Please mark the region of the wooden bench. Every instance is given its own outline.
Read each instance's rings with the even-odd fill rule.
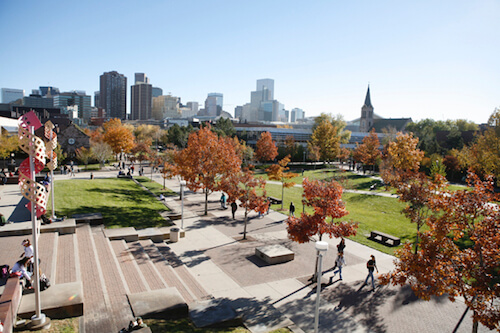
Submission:
[[[8,278],[4,290],[0,298],[0,320],[4,325],[3,333],[10,333],[13,331],[13,327],[17,318],[18,311],[22,296],[22,287],[19,280],[19,277]]]
[[[270,204],[281,204],[282,202],[282,200],[274,197],[268,197],[268,198],[270,202]]]
[[[399,246],[401,242],[400,238],[393,236],[389,234],[378,231],[371,231],[370,235],[370,239],[376,241],[378,241],[384,244],[395,246]],[[391,241],[391,244],[388,243],[388,241]]]

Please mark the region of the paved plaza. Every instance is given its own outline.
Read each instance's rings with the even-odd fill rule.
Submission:
[[[273,210],[261,219],[253,211],[249,216],[246,240],[242,240],[244,210],[239,206],[233,221],[230,209],[222,210],[219,203],[220,192],[209,195],[209,215],[203,215],[205,194],[186,191],[184,201],[184,222],[185,237],[174,243],[166,241],[160,244],[145,241],[129,242],[108,240],[101,229],[87,225],[77,228],[75,235],[41,234],[42,269],[49,272],[53,283],[82,281],[85,311],[81,327],[84,332],[107,331],[113,332],[126,325],[132,314],[125,295],[174,287],[178,289],[190,307],[205,300],[222,300],[244,315],[245,325],[253,332],[263,332],[287,325],[295,332],[313,332],[316,285],[309,280],[314,271],[316,254],[314,243],[300,244],[288,240],[285,221],[287,216]],[[329,282],[339,240],[326,238],[330,248],[324,257],[320,312],[320,332],[453,332],[466,307],[461,299],[452,303],[445,297],[435,298],[428,302],[418,300],[409,287],[378,286],[373,293],[370,286],[362,286],[367,273],[366,263],[370,256],[375,255],[380,274],[393,270],[393,257],[347,239],[345,251],[346,265],[343,270],[343,280],[339,280],[337,275]],[[31,219],[17,185],[0,186],[0,212],[15,224]],[[255,255],[255,247],[280,244],[296,253],[294,259],[284,263],[269,265]],[[0,237],[0,264],[13,265],[21,250],[21,236]],[[469,312],[464,318],[456,332],[470,332],[473,326]],[[166,198],[166,205],[180,211],[181,202],[178,196]],[[95,178],[116,177],[116,171],[94,172]],[[166,186],[179,193],[179,180],[167,180]],[[82,172],[71,178],[90,179],[89,173]],[[153,174],[153,180],[163,184],[160,174]],[[56,175],[56,180],[69,179],[69,175]],[[479,332],[490,332],[480,325]],[[161,261],[168,261],[171,267],[166,267]],[[175,220],[176,225],[181,227],[181,220]]]

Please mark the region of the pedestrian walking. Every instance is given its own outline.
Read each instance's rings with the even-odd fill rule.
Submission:
[[[295,207],[292,201],[290,204],[289,210],[290,214],[290,216],[293,216],[294,218]]]
[[[372,289],[371,291],[374,292],[375,288],[374,279],[373,273],[376,268],[378,274],[378,269],[376,265],[376,261],[374,255],[371,255],[371,258],[367,263],[368,274],[363,285],[367,285],[369,277],[370,279],[371,277]]]
[[[333,267],[338,269],[336,270],[334,270],[333,274],[334,274],[330,279],[329,283],[331,284],[333,280],[333,278],[337,273],[338,271],[339,275],[339,279],[342,280],[343,280],[342,275],[342,267],[346,264],[345,261],[344,257],[343,252],[339,252],[335,262],[335,267]]]
[[[341,240],[337,246],[337,249],[339,254],[342,253],[342,254],[344,253],[345,245],[345,240],[342,236],[341,239]]]
[[[232,202],[231,204],[232,218],[235,219],[235,213],[237,209],[237,205],[236,202]]]
[[[227,208],[226,204],[226,200],[227,200],[225,195],[223,192],[220,199],[221,207],[222,209],[226,209]]]

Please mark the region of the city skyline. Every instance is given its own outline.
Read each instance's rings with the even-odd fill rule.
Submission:
[[[307,3],[296,1],[257,1],[251,4],[227,1],[191,2],[153,1],[145,5],[130,1],[88,1],[65,6],[62,1],[5,2],[0,5],[0,26],[5,32],[1,38],[5,51],[0,54],[0,88],[24,89],[27,95],[40,86],[57,86],[61,91],[84,90],[91,96],[99,89],[99,76],[105,72],[116,71],[128,77],[127,92],[133,83],[134,73],[146,73],[152,85],[181,98],[183,103],[194,101],[203,104],[209,92],[224,94],[224,110],[234,114],[234,108],[250,102],[250,92],[255,90],[256,79],[269,78],[275,81],[274,98],[284,104],[286,110],[301,108],[309,118],[323,112],[343,115],[346,120],[358,118],[369,83],[375,113],[386,118],[410,117],[414,120],[429,118],[437,120],[462,119],[483,123],[500,103],[500,66],[498,61],[500,33],[496,23],[500,15],[500,3],[496,1],[454,1],[406,3],[387,1],[372,3],[337,3],[326,1]],[[145,18],[144,23],[138,24],[137,17]],[[130,114],[130,97],[126,109]]]

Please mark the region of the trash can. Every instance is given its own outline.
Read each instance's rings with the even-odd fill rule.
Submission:
[[[178,242],[180,235],[180,228],[176,227],[174,227],[170,229],[170,241],[173,242]]]

